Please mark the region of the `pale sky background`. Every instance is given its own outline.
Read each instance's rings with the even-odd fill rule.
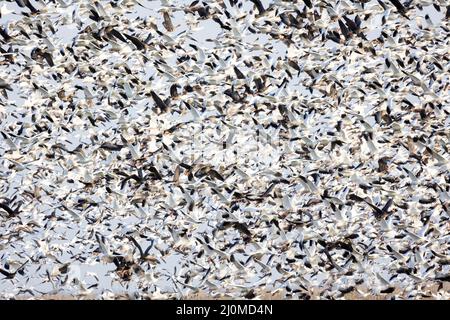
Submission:
[[[101,275],[115,269],[113,264],[100,264],[93,266],[73,263],[71,272],[74,276],[78,276],[89,284],[96,282],[86,272],[93,272],[101,277],[99,291],[108,288],[115,292],[127,291],[131,293],[136,289],[134,282],[130,282],[130,287],[126,288],[116,283],[111,287],[109,278]],[[41,283],[43,276],[27,277],[18,276],[13,280],[0,280],[0,292],[12,292],[13,288],[19,283],[29,288],[33,287],[42,292],[50,292],[53,286],[49,283]],[[216,38],[221,31],[219,25],[211,20],[200,21],[199,30],[193,32],[192,37],[199,41],[195,44],[211,49],[215,43],[207,40]],[[161,31],[161,14],[156,12],[161,6],[160,1],[139,0],[141,3],[151,9],[145,9],[136,5],[136,11],[125,15],[131,19],[139,17],[144,18],[150,16],[157,17]],[[75,24],[68,24],[58,28],[55,38],[62,44],[70,44],[79,32]],[[22,18],[14,12],[29,11],[25,8],[19,8],[16,3],[2,2],[0,4],[14,13],[2,16],[0,23],[3,27],[10,23]],[[175,253],[162,264],[156,268],[160,269],[173,270],[179,259]],[[444,13],[438,12],[431,6],[426,6],[423,12],[430,14],[432,20],[437,24],[442,20]],[[14,93],[9,93],[11,102],[18,106],[22,104],[27,97],[23,97],[17,92],[18,86],[13,83]],[[380,35],[380,17],[366,34],[369,40],[376,38]],[[29,263],[26,269],[26,275],[41,274],[47,267]],[[287,49],[282,42],[270,40],[274,45],[274,55],[284,57]],[[182,12],[176,12],[173,16],[174,25],[180,25],[177,30],[184,30],[185,23]],[[262,44],[268,41],[268,36],[254,35],[244,40],[251,42],[257,41]],[[15,256],[14,252],[4,250],[0,246],[0,256],[2,265],[6,258]],[[65,227],[60,229],[68,238],[75,236],[74,230]],[[250,1],[246,1],[242,11],[249,10],[254,6]],[[160,288],[171,290],[172,286],[162,280]],[[266,7],[274,1],[262,0],[262,4]],[[70,256],[59,257],[61,261],[70,261]],[[120,221],[124,224],[137,222],[130,217],[130,221]],[[70,14],[74,6],[69,6],[66,12]],[[274,269],[273,278],[279,277],[278,273]],[[336,46],[335,42],[329,41],[327,45]],[[0,78],[6,70],[0,68]],[[193,1],[178,1],[178,3],[190,3]],[[150,66],[148,71],[149,75],[153,72]],[[11,110],[15,107],[5,106]],[[9,116],[6,121],[12,121]],[[87,224],[83,219],[82,224]],[[42,270],[37,272],[38,267]],[[74,140],[74,145],[78,142]],[[65,0],[68,4],[69,0]],[[141,240],[144,247],[144,242]]]

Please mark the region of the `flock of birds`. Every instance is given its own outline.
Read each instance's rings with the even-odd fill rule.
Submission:
[[[113,298],[125,293],[131,298],[188,298],[201,293],[216,298],[260,298],[278,296],[297,299],[341,299],[352,293],[359,297],[382,295],[406,299],[424,298],[449,299],[450,259],[450,161],[449,29],[450,3],[446,0],[226,0],[211,1],[131,0],[6,0],[0,6],[0,297],[25,296],[31,298],[49,294],[72,294],[78,297]]]

